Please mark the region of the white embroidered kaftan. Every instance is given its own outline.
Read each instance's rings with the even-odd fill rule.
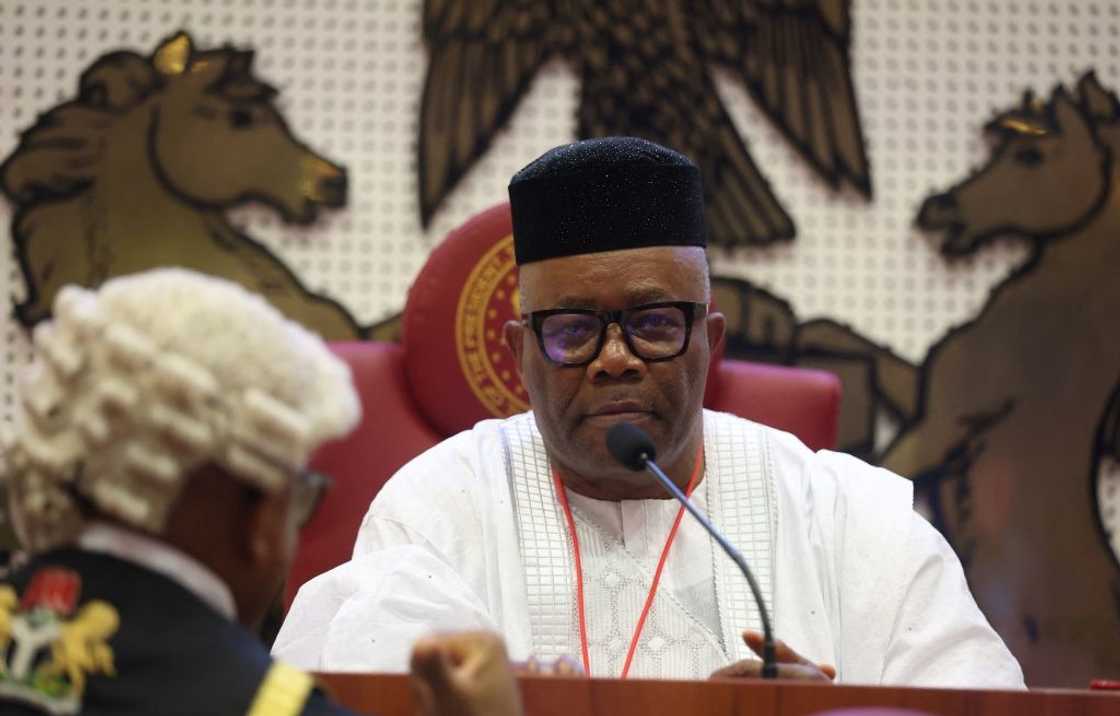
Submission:
[[[959,561],[943,538],[913,509],[910,482],[841,453],[811,452],[791,435],[729,415],[705,411],[705,475],[692,497],[746,557],[763,589],[777,636],[807,658],[837,666],[839,682],[853,683],[1022,688],[1021,669],[980,612],[968,590]],[[512,658],[580,656],[572,546],[551,478],[547,457],[531,413],[485,422],[438,445],[403,467],[378,494],[359,532],[351,561],[303,585],[273,648],[274,655],[304,668],[323,670],[405,670],[412,641],[432,631],[490,627],[505,635]],[[631,667],[631,676],[698,679],[735,660],[754,657],[741,641],[741,630],[760,626],[746,581],[696,522],[685,514]],[[592,675],[618,677],[659,556],[678,508],[673,500],[602,502],[568,492],[581,546]]]

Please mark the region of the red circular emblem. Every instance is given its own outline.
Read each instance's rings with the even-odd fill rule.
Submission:
[[[459,362],[470,389],[488,411],[499,418],[528,410],[527,395],[520,381],[512,355],[503,343],[503,326],[507,321],[520,319],[520,310],[517,277],[512,235],[508,235],[491,247],[471,271],[461,293],[455,320],[455,340]]]

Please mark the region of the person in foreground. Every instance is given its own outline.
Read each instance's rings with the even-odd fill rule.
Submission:
[[[71,286],[59,292],[54,320],[35,328],[35,358],[18,383],[15,431],[5,439],[2,470],[16,533],[33,556],[0,583],[0,712],[67,714],[342,714],[315,689],[311,676],[273,660],[250,630],[264,615],[285,576],[299,525],[309,516],[324,481],[304,469],[306,458],[320,443],[350,431],[360,412],[348,369],[313,335],[283,317],[262,299],[231,283],[170,268],[113,280],[95,293]],[[428,713],[519,714],[519,707],[503,646],[496,636],[469,634],[429,639],[417,657],[419,684],[431,684]]]
[[[576,656],[590,675],[680,678],[758,675],[759,623],[746,581],[708,536],[652,478],[619,465],[605,449],[605,433],[621,420],[633,423],[653,437],[661,466],[744,554],[761,583],[778,639],[779,676],[871,684],[1023,688],[1022,671],[971,598],[959,561],[943,538],[912,508],[911,482],[842,454],[810,451],[790,434],[701,407],[710,355],[724,335],[724,317],[710,309],[703,193],[697,168],[685,156],[637,138],[606,138],[552,149],[515,175],[509,187],[523,317],[504,329],[530,399],[532,412],[480,423],[415,458],[378,493],[359,532],[351,561],[303,586],[275,643],[274,654],[313,668],[403,670],[411,642],[431,629],[492,628],[504,634],[513,658]]]

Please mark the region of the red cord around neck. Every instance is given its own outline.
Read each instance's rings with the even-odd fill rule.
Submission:
[[[573,516],[564,486],[557,472],[553,469],[553,481],[558,500],[563,510],[569,533],[572,541],[576,576],[578,624],[580,634],[581,654],[585,675],[591,676],[586,620],[584,589],[580,547]],[[657,592],[662,572],[685,510],[683,504],[678,511],[662,551],[641,613],[634,631],[620,678],[627,678],[640,636]],[[698,451],[693,471],[685,491],[686,495],[690,496],[698,481],[703,467],[703,445]]]

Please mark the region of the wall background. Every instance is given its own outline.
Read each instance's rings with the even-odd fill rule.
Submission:
[[[957,180],[988,155],[979,128],[994,112],[1016,103],[1027,86],[1043,95],[1057,82],[1071,83],[1092,66],[1106,88],[1120,84],[1120,6],[1104,1],[938,0],[858,0],[854,6],[852,54],[856,87],[873,174],[875,201],[866,203],[852,192],[831,193],[757,111],[741,85],[717,72],[719,89],[757,161],[798,225],[798,239],[779,248],[714,254],[714,273],[746,278],[789,299],[802,319],[828,315],[918,362],[932,340],[973,314],[988,292],[1025,255],[1020,246],[997,245],[976,258],[947,264],[928,239],[911,228],[921,198]],[[427,231],[420,229],[414,165],[415,123],[426,58],[419,31],[420,0],[243,0],[234,4],[211,0],[90,0],[77,7],[63,0],[4,0],[0,5],[0,155],[6,156],[37,114],[74,95],[79,73],[106,50],[125,48],[148,54],[162,38],[181,28],[190,32],[198,48],[228,43],[256,49],[256,72],[282,90],[278,102],[297,136],[349,168],[352,189],[348,208],[324,214],[313,227],[285,227],[270,210],[240,209],[236,218],[280,255],[314,289],[337,297],[365,324],[392,315],[401,309],[407,289],[432,246],[448,231],[475,212],[504,199],[508,176],[545,149],[573,138],[577,82],[561,61],[541,71],[510,125],[442,207]],[[3,369],[0,415],[10,417],[10,370],[26,356],[20,328],[2,316]],[[0,252],[0,294],[21,296],[24,288],[9,251]],[[0,204],[0,221],[9,222],[9,207]]]

